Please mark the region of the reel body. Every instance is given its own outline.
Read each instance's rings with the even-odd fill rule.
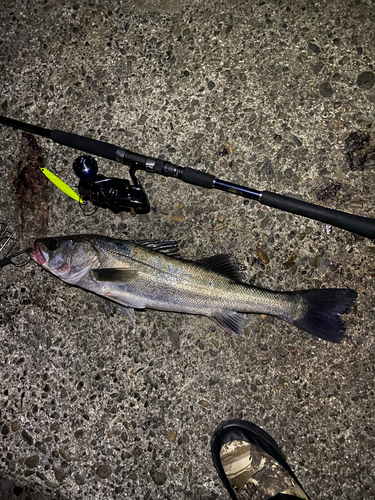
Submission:
[[[115,214],[125,211],[131,212],[137,214],[145,214],[150,212],[150,205],[146,194],[141,184],[135,175],[136,168],[132,167],[130,170],[130,175],[134,185],[131,184],[129,180],[112,177],[106,177],[102,175],[97,175],[98,169],[96,160],[89,156],[81,156],[74,161],[73,166],[74,171],[80,179],[78,190],[80,195],[84,201],[89,200],[97,207],[108,208]]]

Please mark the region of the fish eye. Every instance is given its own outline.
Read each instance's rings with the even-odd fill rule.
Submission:
[[[57,239],[53,239],[49,241],[48,245],[47,245],[49,250],[53,251],[57,249],[59,246],[59,241]]]

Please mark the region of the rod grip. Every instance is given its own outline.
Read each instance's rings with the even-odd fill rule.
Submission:
[[[185,182],[207,188],[213,188],[213,181],[215,180],[215,176],[198,170],[193,169],[189,167],[185,167],[182,174],[178,177]]]
[[[276,208],[323,222],[372,239],[375,239],[375,219],[358,216],[340,211],[323,207],[293,198],[267,191],[263,191],[259,201],[264,205]]]
[[[108,143],[77,135],[78,134],[69,133],[58,130],[52,130],[50,133],[50,137],[54,142],[86,152],[96,156],[105,158],[116,161],[116,152],[120,147]]]

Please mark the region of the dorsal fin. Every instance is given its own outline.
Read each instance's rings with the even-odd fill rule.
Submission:
[[[219,254],[207,258],[199,259],[196,263],[212,271],[222,274],[228,278],[237,281],[242,281],[243,276],[237,264],[233,263],[230,256],[226,254]]]
[[[140,246],[151,249],[160,253],[175,257],[175,258],[180,257],[179,241],[172,240],[154,239],[156,240],[134,240],[134,243]]]

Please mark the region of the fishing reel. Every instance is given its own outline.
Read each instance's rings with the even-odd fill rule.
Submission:
[[[90,156],[79,156],[73,163],[73,169],[75,173],[80,179],[78,190],[81,197],[84,201],[90,200],[95,207],[108,208],[114,213],[117,214],[122,211],[132,212],[134,214],[145,214],[150,212],[150,205],[146,194],[141,184],[135,175],[136,167],[130,167],[130,174],[133,185],[126,179],[122,179],[113,177],[107,177],[97,174],[98,170],[98,166],[96,160]]]

